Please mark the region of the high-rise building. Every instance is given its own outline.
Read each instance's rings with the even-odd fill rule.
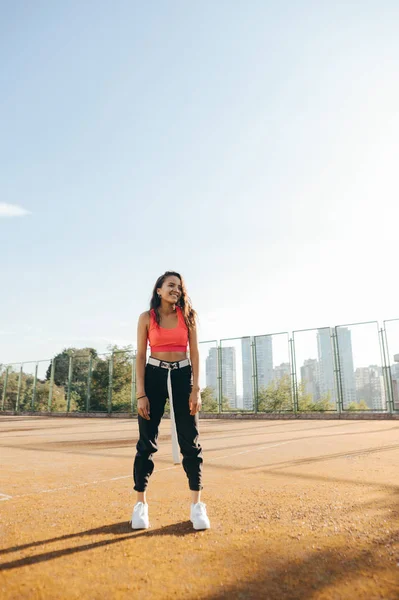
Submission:
[[[346,409],[352,402],[356,402],[356,387],[354,371],[354,366],[352,349],[351,332],[347,327],[338,327],[337,332],[338,352],[339,356],[340,376],[341,386],[343,398],[343,405]]]
[[[273,360],[273,355],[272,336],[259,336],[255,338],[256,365],[257,379],[257,385],[259,390],[268,386],[274,379]]]
[[[243,392],[242,404],[243,410],[253,410],[254,406],[253,381],[252,372],[252,362],[251,339],[249,336],[241,339],[242,361]]]
[[[392,383],[393,401],[394,409],[399,411],[399,353],[394,356],[395,363],[391,365],[391,379]]]
[[[236,352],[234,347],[222,347],[221,353],[222,371],[222,393],[224,397],[228,399],[231,408],[237,408],[236,372]]]
[[[399,382],[399,362],[392,364],[390,368],[391,374],[391,376],[393,380],[398,380]],[[398,358],[399,360],[399,355]]]
[[[291,376],[291,370],[290,363],[288,362],[286,363],[282,363],[274,368],[273,370],[274,376],[274,380],[280,380],[284,377],[287,376]]]
[[[333,351],[330,328],[320,328],[317,332],[318,361],[319,365],[319,390],[320,398],[330,398],[330,402],[336,402],[336,385],[334,373],[334,366]]]
[[[385,389],[381,367],[374,365],[369,365],[371,366],[357,368],[355,372],[355,382],[356,386],[357,402],[365,401],[369,408],[375,410],[386,410],[386,400]]]
[[[376,396],[378,404],[376,407],[378,409],[381,407],[382,410],[386,410],[388,408],[387,403],[387,397],[384,379],[384,377],[381,372],[379,379],[379,384],[376,391],[376,395],[380,390],[380,398]]]
[[[392,381],[393,401],[395,410],[399,410],[399,381],[397,380],[392,380]]]
[[[220,355],[221,359],[222,393],[223,397],[228,399],[231,408],[237,408],[236,374],[236,355],[234,347],[222,347]],[[206,360],[206,385],[217,391],[218,385],[218,349],[214,347],[209,349],[208,356]]]
[[[215,347],[210,347],[208,355],[206,359],[206,386],[211,388],[217,391],[218,385],[218,349]]]
[[[313,401],[318,401],[320,398],[319,373],[319,365],[317,359],[306,359],[301,369],[301,381],[304,387],[304,392],[311,395]]]
[[[358,402],[364,401],[370,409],[372,408],[371,401],[370,378],[370,373],[368,367],[358,367],[355,372],[355,378],[357,397]]]

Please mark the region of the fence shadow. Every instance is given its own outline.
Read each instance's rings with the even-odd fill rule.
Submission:
[[[353,583],[357,578],[362,578],[362,589],[367,594],[367,581],[378,590],[378,597],[395,600],[399,598],[399,586],[396,574],[393,570],[397,568],[395,563],[391,564],[392,574],[379,578],[379,573],[386,571],[388,566],[386,560],[378,556],[380,548],[398,541],[399,534],[395,533],[385,537],[370,545],[367,549],[351,550],[346,546],[331,549],[321,550],[309,553],[301,560],[287,560],[276,565],[272,557],[267,554],[267,547],[263,548],[268,559],[265,563],[265,567],[257,571],[251,578],[230,586],[223,586],[223,591],[204,596],[204,600],[246,599],[273,600],[310,600],[314,598],[321,598],[320,592],[342,582],[347,587],[343,594],[337,593],[328,597],[334,598],[377,597],[373,596],[359,595]],[[382,591],[384,587],[388,594]]]

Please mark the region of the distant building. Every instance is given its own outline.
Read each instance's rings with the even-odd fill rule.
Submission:
[[[259,336],[255,338],[256,368],[258,389],[266,388],[274,379],[273,360],[272,336],[264,335],[266,336]]]
[[[218,385],[218,349],[215,347],[210,347],[208,355],[206,359],[206,386],[211,388],[217,391]]]
[[[243,392],[243,397],[238,399],[238,405],[240,405],[242,399],[242,408],[245,410],[253,410],[254,406],[253,379],[252,372],[253,372],[252,365],[252,359],[251,338],[247,337],[241,339],[242,361]]]
[[[361,367],[356,369],[355,374],[355,378],[357,397],[357,402],[365,401],[367,405],[371,410],[372,406],[371,398],[370,379],[370,373],[368,367]]]
[[[393,399],[394,409],[399,411],[399,354],[396,354],[394,357],[395,364],[391,365],[391,377],[392,383]]]
[[[291,368],[290,363],[281,363],[281,364],[275,367],[274,367],[273,371],[274,375],[274,380],[280,380],[285,376],[291,376]]]
[[[392,381],[393,401],[395,410],[399,410],[399,380],[392,380]]]
[[[231,408],[237,408],[236,374],[236,353],[234,347],[221,347],[221,365],[222,387],[222,393],[223,397],[228,399]],[[206,362],[206,385],[217,391],[218,385],[218,349],[214,347],[209,349],[209,353]]]
[[[222,392],[223,397],[228,399],[230,408],[237,408],[236,368],[236,352],[234,347],[222,347],[220,353],[221,358]],[[210,348],[205,364],[206,374],[206,385],[216,390],[218,389],[218,348]]]
[[[317,359],[306,359],[301,369],[301,380],[304,387],[304,392],[311,395],[313,401],[318,401],[320,398],[319,373],[319,365]]]
[[[351,336],[351,331],[345,327],[339,327],[337,330],[337,336],[340,372],[341,385],[343,397],[343,405],[346,409],[352,402],[356,402],[356,387],[354,371],[354,366]]]
[[[336,392],[336,384],[334,372],[334,364],[333,349],[331,337],[331,332],[330,328],[319,328],[317,332],[318,362],[319,366],[319,393],[321,398],[330,398],[331,402],[336,402],[337,395]]]
[[[368,407],[373,410],[386,410],[386,399],[384,382],[383,380],[381,367],[374,365],[369,365],[371,366],[357,368],[355,372],[355,380],[356,386],[357,402],[365,401]]]
[[[221,352],[221,358],[222,392],[223,397],[227,398],[231,408],[237,408],[236,370],[236,351],[234,347],[222,347]]]

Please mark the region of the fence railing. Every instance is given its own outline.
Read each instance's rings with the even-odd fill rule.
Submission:
[[[376,321],[279,333],[200,342],[200,378],[203,412],[216,413],[234,412],[251,413],[277,413],[370,411],[390,413],[399,412],[399,319],[383,321],[382,328]],[[63,413],[79,412],[84,413],[136,413],[135,351],[131,350],[98,354],[93,350],[66,352],[51,360],[0,365],[0,411]]]

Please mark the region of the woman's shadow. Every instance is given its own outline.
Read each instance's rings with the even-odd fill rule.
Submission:
[[[82,552],[96,548],[112,545],[129,539],[133,540],[138,537],[147,537],[164,536],[181,537],[197,533],[193,528],[191,521],[180,522],[156,529],[140,530],[132,530],[130,522],[124,521],[80,532],[48,539],[0,550],[0,555],[21,551],[29,548],[42,546],[50,543],[59,542],[75,538],[79,539],[86,536],[99,535],[112,535],[117,537],[104,540],[42,553],[8,562],[0,564],[0,571],[10,570],[24,566],[31,565],[55,559],[64,556]]]
[[[90,530],[85,534],[107,534],[120,535],[129,533],[138,535],[136,534],[146,535],[147,537],[158,536],[163,536],[167,535],[180,537],[195,533],[198,533],[193,528],[191,521],[186,521],[173,524],[156,529],[140,530],[131,530],[131,522],[122,522],[104,526],[94,530]]]

